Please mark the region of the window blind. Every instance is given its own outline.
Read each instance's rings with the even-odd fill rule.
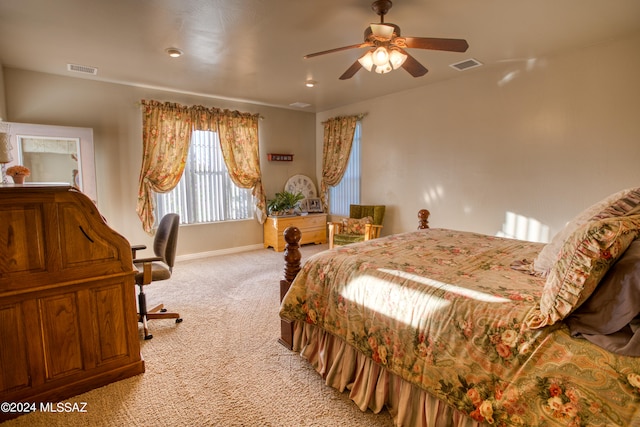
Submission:
[[[349,208],[351,204],[360,204],[361,172],[361,122],[357,122],[350,154],[346,170],[342,179],[338,185],[329,189],[329,194],[330,206],[329,210],[331,215],[349,216]]]
[[[193,131],[188,156],[183,175],[178,185],[171,192],[156,195],[156,220],[171,212],[180,214],[182,224],[192,224],[253,218],[254,212],[254,205],[251,189],[243,189],[238,187],[232,182],[225,164],[217,134],[209,131]]]

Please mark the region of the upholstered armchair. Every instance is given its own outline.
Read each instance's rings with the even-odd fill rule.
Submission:
[[[382,222],[384,218],[385,209],[385,205],[350,205],[350,213],[349,218],[345,218],[338,222],[328,222],[329,234],[329,248],[332,249],[336,245],[342,245],[374,239],[379,237],[382,227]]]

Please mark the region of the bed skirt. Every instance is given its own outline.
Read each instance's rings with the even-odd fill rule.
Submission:
[[[342,340],[308,323],[297,321],[294,324],[293,349],[309,361],[314,368],[324,379],[326,384],[342,392],[349,391],[349,396],[363,412],[369,409],[375,413],[379,413],[386,407],[397,426],[426,427],[479,427],[484,426],[432,396],[425,391],[389,372],[369,358],[363,355]]]

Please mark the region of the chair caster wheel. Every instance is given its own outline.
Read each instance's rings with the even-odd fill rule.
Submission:
[[[168,309],[164,308],[159,311],[161,312],[167,312],[167,310]]]
[[[177,318],[175,322],[176,323],[180,323],[184,320],[181,318]]]
[[[144,340],[149,340],[153,338],[153,335],[149,334],[148,336],[147,334],[144,338]]]

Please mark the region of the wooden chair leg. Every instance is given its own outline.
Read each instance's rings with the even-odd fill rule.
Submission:
[[[147,310],[147,314],[152,313],[161,312],[161,311],[165,312],[167,310],[164,308],[164,304],[159,304],[151,309]]]
[[[333,223],[329,222],[328,225],[328,231],[329,249],[333,249],[334,245],[333,239],[334,239],[335,230],[335,226]]]
[[[372,239],[372,228],[371,224],[365,224],[364,240],[367,241]]]
[[[165,311],[167,310],[163,308],[160,309],[155,311],[149,311],[146,316],[148,320],[155,319],[176,319],[176,323],[178,323],[182,322],[182,318],[181,320],[179,313],[169,312]],[[162,307],[162,304],[161,306],[158,307]]]

